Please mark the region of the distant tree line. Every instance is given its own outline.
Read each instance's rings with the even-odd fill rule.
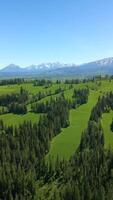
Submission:
[[[91,76],[93,77],[89,76],[85,78],[80,78],[76,79],[78,78],[74,79],[65,79],[64,83],[67,84],[77,84],[91,82],[99,81],[104,80],[112,80],[113,79],[113,75],[109,76],[110,75],[101,76],[103,75],[98,75],[94,76]]]
[[[48,87],[52,85],[52,81],[51,80],[41,79],[37,79],[33,81],[33,85],[36,86],[47,86]]]
[[[25,82],[26,81],[22,78],[16,78],[12,79],[0,80],[0,86],[4,85],[8,85],[21,84]]]
[[[66,84],[77,84],[81,83],[81,80],[79,79],[67,79],[63,82]]]

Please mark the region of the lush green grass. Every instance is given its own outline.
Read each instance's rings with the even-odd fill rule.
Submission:
[[[13,113],[8,114],[0,115],[0,119],[2,119],[6,125],[17,125],[17,126],[25,121],[27,121],[38,122],[39,118],[40,115],[33,113],[28,112],[27,114],[23,115],[11,114]]]
[[[68,88],[68,85],[62,84],[64,83],[58,84],[53,83],[52,86],[51,86],[47,88],[46,88],[43,86],[33,86],[33,84],[31,83],[22,83],[24,84],[20,84],[10,85],[0,86],[0,95],[6,94],[17,93],[20,91],[20,87],[22,87],[27,90],[29,90],[27,91],[31,94],[35,94],[39,92],[47,92],[49,91],[54,92],[57,88],[58,90],[59,86],[65,89]]]
[[[22,84],[8,85],[4,86],[0,86],[0,95],[5,94],[15,93],[19,92],[21,86],[27,90],[30,92],[28,93],[35,94],[39,92],[39,91],[42,92],[51,90],[51,92],[54,92],[58,87],[59,89],[59,86],[65,89],[68,89],[69,87],[70,86],[63,83],[59,84],[52,83],[54,84],[51,87],[47,88],[46,88],[43,86],[38,86],[34,87],[32,83],[24,83]],[[113,79],[111,82],[105,80],[100,82],[103,84],[101,86],[97,86],[99,85],[92,82],[87,83],[83,84],[84,83],[79,84],[75,84],[74,87],[77,88],[84,87],[86,85],[90,87],[91,89],[104,88],[106,91],[109,87],[109,91],[110,89],[112,90],[113,83]]]
[[[46,89],[42,86],[40,86],[34,87],[32,83],[24,83],[22,84],[8,85],[4,86],[0,86],[0,95],[4,94],[17,93],[19,92],[20,88],[21,87],[22,87],[27,90],[28,90],[29,93],[34,94],[40,92],[38,91],[43,91]]]
[[[49,153],[46,158],[48,159],[50,157],[54,159],[55,158],[58,156],[61,159],[66,158],[64,159],[69,159],[72,154],[74,153],[78,146],[80,142],[81,135],[84,130],[87,126],[87,124],[90,114],[92,108],[96,102],[98,98],[99,94],[98,92],[91,92],[89,99],[87,104],[82,105],[75,110],[71,110],[70,113],[70,126],[67,128],[62,129],[62,133],[57,136],[52,140],[50,149]]]

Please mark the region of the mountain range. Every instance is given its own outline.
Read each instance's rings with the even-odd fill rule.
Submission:
[[[38,76],[49,77],[60,76],[58,77],[66,76],[64,77],[73,76],[86,76],[95,75],[99,74],[104,75],[104,74],[113,75],[113,57],[109,57],[111,58],[105,58],[97,61],[86,63],[81,65],[71,64],[63,64],[58,62],[54,63],[44,63],[37,65],[33,65],[26,67],[23,68],[17,65],[13,64],[11,64],[7,66],[0,70],[0,77],[12,77],[16,76],[16,77],[20,76],[24,77],[29,76]]]

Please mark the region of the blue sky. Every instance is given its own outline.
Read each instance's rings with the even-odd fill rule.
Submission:
[[[21,66],[27,66],[32,64],[36,64],[44,62],[56,62],[56,61],[68,63],[74,63],[78,64],[106,57],[110,57],[113,56],[113,0],[0,0],[0,67],[3,67],[11,63],[17,64]]]

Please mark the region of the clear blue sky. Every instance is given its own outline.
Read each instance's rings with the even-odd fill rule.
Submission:
[[[77,64],[82,63],[101,58],[113,56],[113,0],[1,0],[0,3],[0,67],[13,63],[23,66],[27,66],[33,64],[37,64],[43,62],[54,62],[58,61],[60,62],[71,63],[73,62]]]

